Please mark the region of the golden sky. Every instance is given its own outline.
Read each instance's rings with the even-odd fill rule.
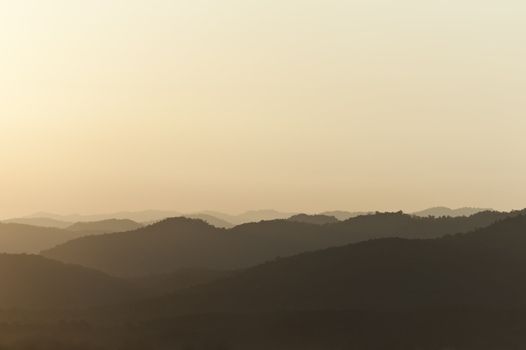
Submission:
[[[332,209],[359,210],[413,210],[435,205],[461,206],[468,205],[506,209],[526,207],[526,160],[522,153],[526,148],[526,1],[465,0],[435,1],[407,0],[169,0],[0,0],[0,218],[42,210],[62,212],[97,212],[159,208],[192,211],[211,209],[233,212],[261,208],[311,212]]]

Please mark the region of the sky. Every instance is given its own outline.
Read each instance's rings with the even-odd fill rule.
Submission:
[[[526,1],[462,0],[449,1],[391,0],[170,0],[0,0],[0,218],[41,211],[95,213],[119,210],[168,209],[190,212],[210,209],[231,212],[267,208],[290,211],[317,212],[327,210],[416,210],[435,205],[488,207],[505,210],[525,207],[526,150]]]

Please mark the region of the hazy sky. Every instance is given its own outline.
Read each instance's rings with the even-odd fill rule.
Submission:
[[[526,38],[526,1],[438,0],[186,0],[0,0],[0,217],[26,214],[40,210],[63,212],[91,212],[161,208],[189,211],[215,209],[233,212],[270,207],[282,210],[315,211],[330,209],[365,210],[417,209],[440,204],[452,206],[470,205],[505,209],[526,207]]]

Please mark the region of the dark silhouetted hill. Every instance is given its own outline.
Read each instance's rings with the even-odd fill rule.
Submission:
[[[379,213],[372,215],[360,216],[346,221],[323,225],[317,225],[294,222],[287,220],[278,220],[240,225],[228,230],[216,228],[200,220],[181,218],[169,219],[134,231],[79,238],[43,252],[44,256],[65,262],[78,264],[119,276],[139,276],[170,273],[179,269],[190,268],[228,270],[242,269],[281,257],[291,256],[303,252],[310,251],[378,238],[392,237],[411,238],[434,238],[487,226],[499,220],[519,213],[484,212],[470,217],[421,218],[400,213]]]
[[[159,296],[172,293],[179,290],[206,284],[235,275],[238,272],[228,271],[211,270],[197,269],[182,269],[172,273],[159,275],[152,275],[129,279],[129,281],[142,290],[146,291],[151,295],[155,295]]]
[[[122,232],[134,230],[142,227],[142,225],[138,223],[131,220],[125,219],[109,219],[107,220],[98,221],[90,222],[79,222],[72,225],[67,228],[68,230],[78,232],[82,232],[86,234],[92,234],[109,233]]]
[[[324,212],[320,213],[320,215],[324,215],[336,217],[338,220],[343,221],[359,216],[374,214],[374,212],[358,212],[338,211],[326,211],[328,212]]]
[[[329,224],[338,222],[339,220],[333,216],[323,215],[319,214],[315,215],[299,214],[292,216],[288,219],[290,221],[310,224],[321,225]]]
[[[206,214],[193,214],[189,215],[185,215],[183,216],[192,219],[198,219],[204,221],[209,224],[215,227],[220,228],[230,228],[234,226],[233,224],[223,219],[218,218],[214,216]]]
[[[332,311],[320,311],[205,314],[164,317],[152,319],[127,321],[111,324],[94,322],[76,319],[37,323],[21,321],[0,323],[0,349],[11,350],[140,350],[151,349],[196,350],[309,350],[347,349],[387,350],[515,350],[524,349],[526,344],[526,313],[521,310],[510,311],[480,310],[427,310],[403,312]]]
[[[283,258],[247,270],[205,286],[188,289],[148,304],[152,309],[175,314],[221,312],[253,312],[315,310],[335,310],[404,311],[428,309],[498,309],[502,310],[526,308],[526,216],[520,216],[499,222],[486,228],[469,233],[428,240],[411,240],[396,238],[380,239]]]
[[[413,213],[413,215],[424,217],[430,216],[437,217],[450,216],[448,217],[470,216],[482,212],[487,211],[491,211],[491,209],[475,208],[465,207],[463,208],[453,209],[445,207],[434,207],[425,210]]]
[[[2,284],[0,291],[0,308],[19,308],[82,307],[120,303],[137,298],[142,294],[127,282],[111,277],[100,272],[88,269],[80,266],[68,265],[35,255],[16,255],[0,254],[0,280]]]

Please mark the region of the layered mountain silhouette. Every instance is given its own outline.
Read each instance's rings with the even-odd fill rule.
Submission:
[[[114,219],[126,219],[141,223],[144,222],[152,222],[162,220],[169,217],[179,216],[182,214],[176,211],[162,210],[145,210],[141,211],[126,211],[111,213],[90,215],[74,214],[70,214],[64,215],[45,212],[39,212],[28,216],[25,218],[46,218],[73,223],[78,222],[90,222]]]
[[[329,224],[335,223],[339,221],[336,217],[332,216],[325,215],[319,214],[315,215],[301,214],[296,214],[298,215],[291,216],[288,220],[290,221],[297,222],[320,225]]]
[[[85,268],[77,265],[68,265],[35,255],[16,255],[0,254],[0,280],[2,284],[0,291],[0,308],[44,308],[85,307],[99,305],[114,304],[133,300],[144,295],[130,283],[109,276],[103,273]]]
[[[453,209],[446,207],[434,207],[430,208],[417,212],[413,213],[413,215],[424,217],[430,216],[437,217],[450,216],[448,217],[470,216],[482,212],[487,211],[491,211],[491,209],[478,208],[466,207],[461,208]]]
[[[192,219],[198,219],[203,221],[215,227],[220,228],[230,228],[234,226],[232,223],[214,216],[206,214],[193,214],[191,215],[185,215],[185,217]]]
[[[341,221],[343,221],[359,216],[374,214],[374,212],[358,212],[338,211],[326,211],[319,214],[322,215],[331,216],[336,218]]]
[[[96,234],[107,233],[122,232],[134,230],[142,227],[143,225],[131,220],[127,219],[110,219],[106,220],[89,222],[78,222],[72,225],[67,227],[67,230],[77,232],[81,232],[85,234]]]
[[[211,225],[222,228],[230,227],[241,224],[266,220],[286,219],[296,213],[286,213],[268,209],[270,210],[255,210],[249,211],[236,215],[227,214],[215,211],[206,211],[194,213],[183,213],[175,211],[161,210],[127,211],[103,214],[91,215],[72,214],[64,215],[44,212],[40,212],[27,216],[21,220],[32,220],[34,225],[36,222],[34,219],[50,219],[56,221],[73,223],[78,222],[90,222],[107,220],[112,219],[125,219],[132,220],[139,223],[151,224],[171,217],[177,217],[184,216],[190,218],[198,218],[210,223]]]
[[[239,272],[235,271],[224,271],[216,270],[194,269],[182,269],[168,274],[150,275],[129,279],[130,282],[139,289],[151,296],[160,296],[169,294],[181,290],[201,285],[205,285],[213,282],[233,276]]]
[[[23,218],[15,218],[2,221],[4,223],[11,223],[28,225],[41,227],[58,228],[66,228],[72,225],[72,222],[63,221],[50,218],[42,217],[27,217]]]
[[[82,222],[70,225],[63,229],[59,228],[38,226],[14,223],[0,223],[0,253],[9,253],[16,254],[23,253],[36,254],[43,250],[48,249],[71,240],[87,235],[127,231],[136,229],[143,226],[130,220],[123,220],[111,219],[97,222]]]
[[[269,209],[267,210],[255,210],[247,211],[243,213],[236,215],[227,214],[215,211],[206,211],[202,213],[215,217],[230,223],[233,225],[238,225],[262,221],[285,219],[296,214],[297,213],[288,213],[276,211],[276,210]]]
[[[526,217],[523,212],[483,212],[467,217],[419,217],[398,213],[379,213],[322,225],[280,220],[246,224],[230,229],[218,229],[199,220],[173,218],[133,231],[80,238],[55,249],[67,248],[84,260],[83,249],[91,252],[89,259],[102,261],[101,266],[128,275],[148,275],[124,280],[76,265],[68,265],[37,256],[23,255],[0,255],[0,279],[8,288],[0,288],[0,349],[166,349],[281,349],[285,350],[360,349],[439,349],[500,350],[523,349],[526,342]],[[264,258],[266,263],[236,271],[215,270],[220,265],[247,265]],[[176,269],[197,262],[215,264],[214,268]],[[152,274],[163,265],[171,266],[175,272]],[[292,253],[303,249],[316,251]],[[332,246],[316,250],[321,245]]]
[[[76,238],[80,236],[80,234],[62,229],[56,228],[52,228],[40,227],[22,224],[8,223],[0,223],[0,253],[37,253],[44,249],[48,249],[57,245]]]
[[[392,237],[411,238],[434,238],[484,227],[504,218],[519,215],[519,212],[506,213],[486,212],[467,217],[420,218],[397,212],[360,216],[346,221],[323,225],[306,224],[284,220],[265,221],[237,226],[231,229],[220,229],[207,224],[203,221],[184,218],[172,218],[134,231],[85,237],[74,240],[42,252],[44,256],[64,262],[78,264],[103,271],[116,276],[138,276],[169,273],[184,268],[197,268],[227,270],[242,269],[281,257],[378,238]]]
[[[392,311],[432,309],[520,309],[526,307],[526,216],[520,216],[502,221],[474,232],[426,240],[411,240],[396,238],[380,239],[303,254],[270,262],[247,270],[225,279],[200,287],[192,288],[158,300],[147,305],[157,312],[167,312],[172,315],[177,314],[220,312],[253,312],[315,310],[347,310]]]

